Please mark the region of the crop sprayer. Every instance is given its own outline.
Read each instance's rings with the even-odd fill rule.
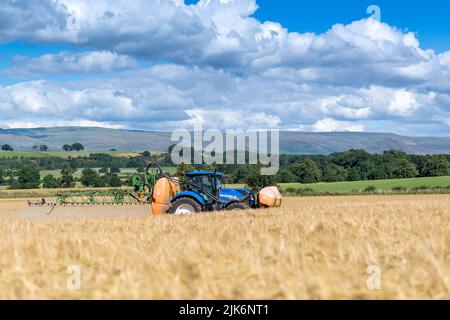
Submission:
[[[161,167],[157,164],[150,164],[142,175],[132,177],[133,190],[103,190],[83,191],[72,193],[61,193],[56,195],[56,201],[48,201],[44,199],[37,201],[28,201],[28,206],[47,206],[51,208],[48,215],[58,206],[103,206],[113,205],[117,206],[136,205],[149,205],[153,215],[171,214],[180,215],[202,212],[233,210],[241,210],[261,208],[280,207],[282,202],[281,194],[276,186],[265,187],[256,192],[243,188],[224,188],[223,183],[224,174],[217,171],[197,171],[185,173],[183,177],[172,177],[164,173]]]

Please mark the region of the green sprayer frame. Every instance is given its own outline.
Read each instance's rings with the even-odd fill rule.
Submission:
[[[75,192],[60,193],[56,194],[56,202],[50,201],[43,199],[39,201],[28,201],[28,206],[48,206],[52,207],[52,212],[54,207],[59,206],[100,206],[111,205],[118,206],[146,204],[150,204],[152,200],[152,192],[160,171],[162,169],[148,166],[144,174],[132,177],[133,190],[116,189],[112,190],[94,190]]]

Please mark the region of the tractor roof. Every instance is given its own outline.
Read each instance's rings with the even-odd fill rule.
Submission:
[[[214,171],[196,171],[192,172],[189,172],[185,174],[190,177],[195,176],[210,175],[214,174]],[[220,172],[216,172],[216,173],[218,176],[222,176],[224,174]]]

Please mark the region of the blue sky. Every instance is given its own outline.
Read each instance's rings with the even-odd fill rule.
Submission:
[[[190,128],[195,120],[203,121],[205,126],[221,128],[274,128],[305,131],[346,131],[391,132],[408,135],[450,136],[450,2],[437,0],[423,1],[323,1],[223,0],[184,1],[180,0],[116,0],[43,0],[38,2],[30,0],[8,1],[0,1],[0,127],[25,127],[73,125],[166,130],[182,127]],[[382,13],[380,22],[366,12],[369,5],[377,5]]]
[[[380,7],[383,21],[398,28],[410,30],[416,33],[424,48],[431,48],[441,52],[450,50],[450,2],[445,0],[429,1],[394,0],[371,1],[365,0],[347,0],[335,1],[331,0],[311,1],[281,1],[284,5],[280,5],[280,1],[273,0],[265,0],[260,2],[260,8],[255,16],[262,20],[278,21],[293,31],[304,32],[312,31],[319,33],[324,32],[337,23],[347,23],[367,17],[366,10],[369,6],[374,4]]]

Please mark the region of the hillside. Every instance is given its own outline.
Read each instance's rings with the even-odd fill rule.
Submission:
[[[0,144],[10,144],[17,150],[31,150],[33,145],[47,144],[51,150],[60,150],[63,144],[68,143],[80,142],[89,150],[108,150],[113,148],[119,150],[141,151],[145,150],[154,151],[165,151],[170,144],[170,132],[158,132],[85,127],[56,127],[52,128],[16,129],[0,129]],[[450,137],[409,137],[386,133],[367,133],[345,132],[323,133],[287,132],[280,132],[281,152],[299,154],[327,154],[344,151],[354,148],[358,148],[377,153],[391,149],[403,150],[410,154],[450,153]]]

